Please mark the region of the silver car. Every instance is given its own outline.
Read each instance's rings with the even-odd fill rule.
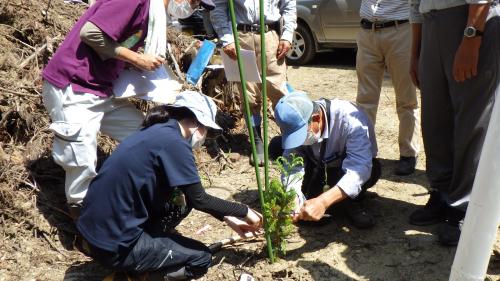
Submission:
[[[317,52],[335,48],[356,48],[356,36],[360,28],[360,20],[359,12],[361,0],[297,0],[297,29],[295,30],[291,49],[287,55],[287,60],[289,64],[298,65],[302,65],[311,61]]]

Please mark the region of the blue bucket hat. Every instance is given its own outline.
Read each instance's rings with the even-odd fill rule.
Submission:
[[[275,116],[276,122],[280,128],[282,133],[282,143],[283,149],[291,149],[302,145],[306,139],[307,135],[309,119],[310,119],[313,111],[313,102],[309,99],[305,93],[297,91],[286,95],[279,100],[275,108]]]

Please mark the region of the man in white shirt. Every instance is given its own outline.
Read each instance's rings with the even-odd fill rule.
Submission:
[[[312,101],[303,93],[293,92],[283,97],[278,103],[275,110],[276,121],[282,131],[282,136],[276,137],[270,142],[269,151],[271,159],[283,155],[287,157],[292,154],[302,157],[305,165],[297,167],[290,171],[288,176],[281,179],[288,189],[293,189],[297,195],[295,220],[316,221],[321,220],[327,209],[342,202],[347,216],[351,221],[353,225],[359,228],[366,228],[374,226],[374,220],[370,213],[366,211],[362,203],[363,194],[378,181],[381,171],[380,162],[376,159],[377,147],[373,126],[366,115],[350,102],[336,99]]]

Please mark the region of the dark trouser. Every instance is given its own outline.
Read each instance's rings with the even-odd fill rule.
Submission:
[[[205,275],[211,263],[211,254],[209,249],[201,242],[172,233],[159,236],[153,236],[144,231],[135,244],[132,249],[124,250],[119,253],[113,253],[99,249],[90,245],[91,253],[93,258],[105,266],[118,270],[133,274],[139,274],[147,272],[157,275],[163,276],[172,273],[176,278],[171,280],[180,280],[198,278]]]
[[[211,254],[209,248],[200,242],[171,232],[190,212],[192,208],[186,207],[180,207],[170,203],[166,203],[165,208],[165,217],[160,219],[153,219],[148,222],[145,230],[131,249],[124,249],[118,253],[111,253],[89,245],[91,250],[91,256],[99,262],[106,266],[133,274],[140,274],[146,272],[162,277],[167,276],[172,280],[181,280],[198,278],[204,275],[207,271],[211,264]]]
[[[302,184],[302,191],[306,199],[314,198],[320,195],[324,190],[324,186],[327,185],[330,187],[334,187],[346,172],[341,168],[342,161],[338,161],[338,164],[333,166],[331,162],[329,167],[323,168],[319,167],[316,160],[308,156],[304,156],[304,166],[305,172]],[[356,199],[361,200],[366,190],[376,184],[381,175],[381,164],[376,158],[372,158],[372,168],[370,177],[362,186],[362,190]],[[271,160],[275,160],[283,154],[282,143],[282,139],[280,135],[272,139],[269,144],[269,156]]]
[[[500,37],[500,20],[497,16],[487,22],[484,32],[479,53],[478,72],[477,76],[460,83],[456,82],[453,77],[453,64],[456,51],[463,38],[463,29],[467,25],[468,5],[434,11],[424,14],[424,19],[422,27],[422,41],[419,70],[422,105],[421,113],[423,139],[427,162],[426,169],[431,188],[439,190],[448,204],[464,209],[466,207],[474,179],[482,146],[494,101],[494,95],[499,83]]]
[[[323,170],[313,161],[307,158],[305,160],[304,158],[305,172],[302,185],[302,191],[307,200],[308,199],[318,197],[324,190],[324,186],[334,187],[343,176],[344,176],[345,172],[341,167],[328,167]],[[372,160],[372,169],[370,178],[362,185],[362,190],[358,196],[353,200],[362,200],[363,196],[367,189],[375,185],[381,175],[381,166],[379,161],[374,157]]]

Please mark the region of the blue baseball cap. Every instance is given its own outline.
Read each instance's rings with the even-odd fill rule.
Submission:
[[[198,122],[205,126],[218,130],[223,130],[215,121],[215,117],[217,112],[217,107],[212,99],[198,92],[192,91],[184,91],[177,95],[174,103],[166,106],[173,107],[184,107],[190,110],[195,116]]]
[[[286,95],[279,100],[275,108],[275,119],[282,132],[282,143],[283,149],[291,149],[302,145],[306,141],[309,120],[313,111],[313,102],[309,99],[305,93],[296,91]]]

